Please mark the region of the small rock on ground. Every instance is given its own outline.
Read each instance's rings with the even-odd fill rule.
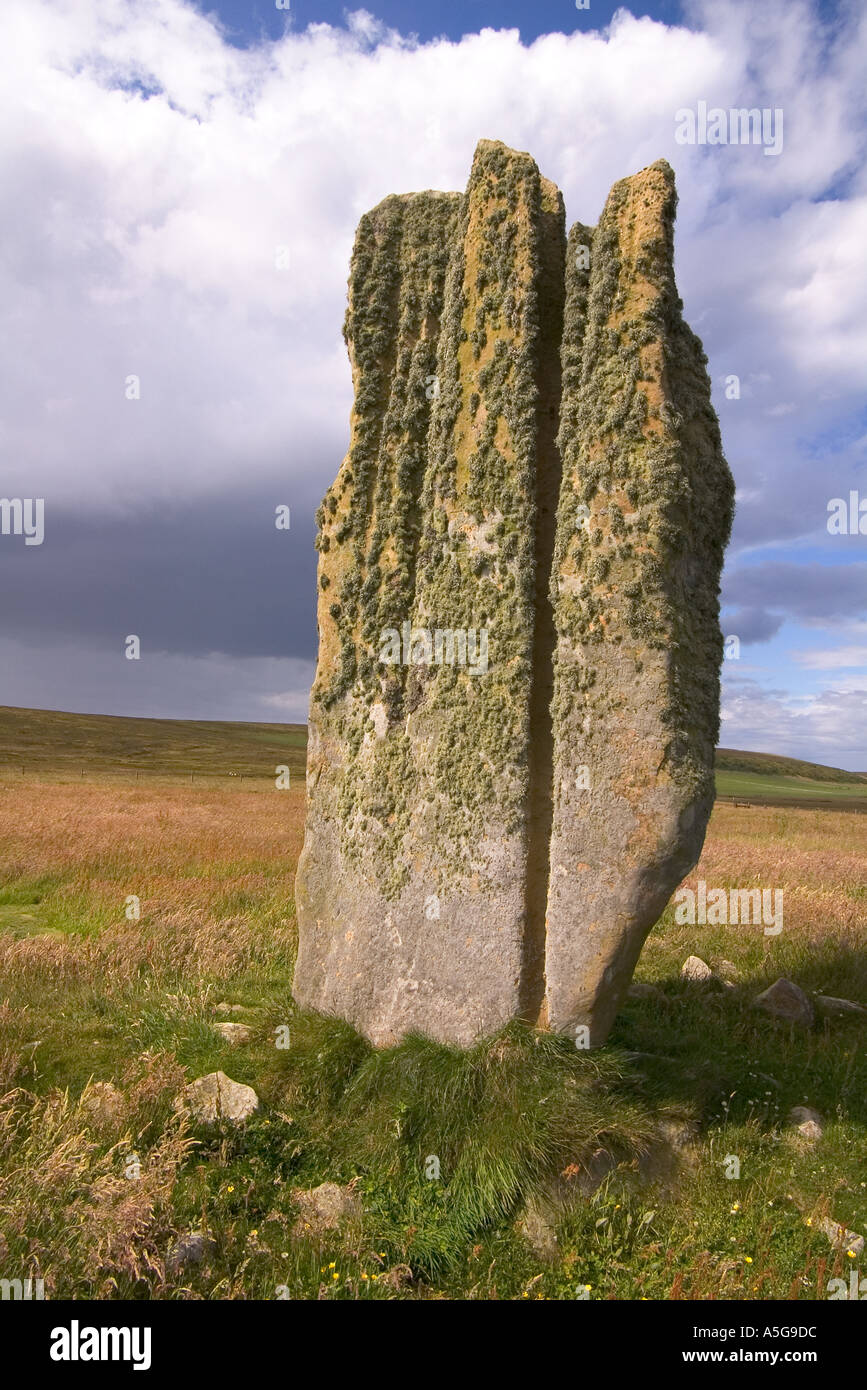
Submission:
[[[680,971],[682,978],[692,983],[706,983],[714,979],[713,970],[700,958],[692,954],[685,961]]]
[[[829,1218],[824,1218],[819,1224],[819,1228],[836,1248],[840,1246],[847,1252],[851,1251],[853,1255],[857,1257],[863,1255],[865,1244],[865,1237],[856,1233],[848,1230],[843,1226]]]
[[[179,1237],[168,1253],[166,1260],[166,1270],[171,1274],[177,1274],[185,1265],[196,1265],[212,1255],[216,1248],[216,1242],[202,1231],[192,1231]]]
[[[293,1236],[317,1236],[336,1229],[343,1221],[361,1216],[361,1200],[350,1186],[344,1187],[332,1182],[326,1182],[313,1189],[294,1189],[291,1194],[299,1209],[299,1214],[293,1229]]]
[[[178,1102],[188,1107],[193,1118],[201,1123],[214,1123],[224,1119],[238,1124],[245,1120],[259,1108],[259,1099],[253,1087],[234,1081],[220,1070],[197,1079],[184,1088]]]
[[[845,999],[830,996],[816,995],[813,1000],[819,1013],[822,1017],[867,1016],[867,1008],[859,1003]]]
[[[753,1007],[763,1010],[772,1017],[791,1022],[804,1027],[811,1027],[815,1018],[815,1012],[811,1000],[800,987],[788,979],[781,977],[754,1000]]]
[[[233,1045],[239,1045],[249,1042],[253,1037],[253,1029],[244,1024],[228,1022],[219,1022],[214,1025],[215,1030],[227,1041]]]
[[[802,1137],[811,1141],[816,1141],[823,1136],[823,1128],[821,1116],[816,1110],[808,1106],[795,1106],[790,1112],[788,1118],[789,1124],[794,1126]]]

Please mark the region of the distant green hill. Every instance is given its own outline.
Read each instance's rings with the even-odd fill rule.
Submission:
[[[720,748],[716,752],[716,768],[718,772],[751,773],[774,776],[798,777],[820,782],[850,783],[859,785],[867,791],[867,775],[778,755]]]
[[[86,773],[137,771],[143,774],[273,776],[275,767],[284,763],[294,774],[304,769],[307,731],[305,725],[132,718],[0,707],[0,769],[47,774],[78,775],[82,770]]]
[[[303,773],[306,754],[306,725],[287,724],[149,719],[35,710],[0,706],[0,772],[68,776],[133,773],[168,776],[273,776],[276,765],[287,764],[293,774]],[[716,755],[717,792],[721,796],[763,801],[853,803],[867,802],[867,776],[776,755],[719,748]]]
[[[716,755],[716,787],[718,797],[768,804],[786,805],[800,802],[817,806],[838,806],[842,809],[867,810],[867,778],[862,774],[777,755],[722,749],[718,749]]]

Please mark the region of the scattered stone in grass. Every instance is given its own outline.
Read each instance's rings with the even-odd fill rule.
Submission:
[[[698,984],[708,983],[714,979],[713,970],[700,958],[692,954],[686,960],[681,969],[681,977],[691,983]]]
[[[527,1204],[517,1223],[518,1231],[528,1243],[538,1259],[548,1262],[556,1260],[559,1256],[559,1245],[555,1225],[558,1213],[552,1203],[544,1198],[532,1198]]]
[[[815,1016],[813,1005],[809,998],[798,985],[781,976],[777,981],[759,995],[753,1002],[753,1007],[764,1011],[772,1017],[806,1027],[812,1026]]]
[[[296,1236],[318,1236],[326,1232],[335,1230],[343,1221],[361,1217],[361,1201],[351,1185],[344,1187],[332,1182],[326,1182],[312,1189],[293,1189],[291,1196],[300,1210],[292,1232]]]
[[[659,1132],[661,1141],[669,1146],[676,1152],[681,1152],[691,1147],[695,1142],[698,1131],[696,1122],[680,1119],[662,1120],[659,1124]]]
[[[724,977],[728,980],[737,979],[739,974],[737,966],[732,962],[726,959],[722,959],[717,962],[716,971],[719,976]]]
[[[627,997],[635,999],[650,999],[669,1006],[670,1002],[661,989],[650,983],[634,982],[627,991]]]
[[[222,1014],[238,1012],[242,1011],[242,1006],[238,1004],[231,1004],[225,1001],[220,1001],[215,1006],[215,1011]]]
[[[863,1255],[865,1244],[865,1237],[847,1229],[842,1225],[827,1217],[818,1222],[819,1229],[823,1232],[834,1247],[839,1247],[857,1257]]]
[[[649,1148],[638,1160],[637,1169],[640,1181],[657,1185],[672,1194],[677,1185],[683,1169],[695,1167],[699,1159],[696,1143],[698,1132],[695,1122],[674,1118],[661,1121],[658,1126],[658,1137],[651,1141]]]
[[[99,1081],[89,1084],[82,1094],[81,1100],[82,1108],[88,1112],[90,1118],[98,1128],[111,1128],[122,1120],[125,1107],[123,1095],[112,1082]]]
[[[585,1160],[579,1163],[571,1163],[556,1177],[548,1179],[526,1200],[516,1223],[517,1231],[527,1242],[538,1259],[547,1263],[558,1260],[560,1251],[556,1228],[570,1205],[577,1196],[584,1199],[591,1197],[604,1181],[618,1166],[618,1160],[606,1149],[599,1147]]]
[[[813,1000],[820,1017],[867,1016],[867,1008],[859,1003],[845,999],[822,995],[816,995]]]
[[[395,1289],[399,1289],[407,1285],[412,1283],[413,1275],[411,1267],[405,1264],[399,1264],[390,1268],[386,1273],[382,1275],[380,1281]]]
[[[692,985],[712,986],[719,990],[728,991],[735,989],[734,984],[718,975],[705,961],[692,954],[684,963],[681,969],[681,977]]]
[[[584,1167],[584,1172],[578,1176],[578,1188],[586,1195],[592,1194],[601,1184],[608,1175],[617,1168],[617,1159],[607,1150],[601,1147],[596,1149],[587,1161]]]
[[[795,1126],[799,1135],[809,1142],[816,1142],[823,1137],[823,1129],[821,1117],[817,1111],[811,1107],[805,1106],[796,1106],[789,1113],[788,1120],[791,1125]]]
[[[166,1260],[166,1271],[173,1276],[186,1266],[200,1264],[213,1255],[216,1249],[216,1242],[202,1231],[192,1231],[179,1237],[168,1253]]]
[[[176,1104],[188,1106],[193,1119],[206,1124],[227,1120],[236,1123],[242,1122],[259,1109],[260,1102],[255,1090],[251,1087],[233,1080],[220,1070],[197,1079],[184,1088]]]
[[[254,1036],[252,1028],[244,1024],[229,1022],[219,1022],[214,1025],[215,1030],[229,1043],[234,1046],[248,1043]]]

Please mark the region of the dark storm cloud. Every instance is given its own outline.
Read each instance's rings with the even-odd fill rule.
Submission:
[[[814,622],[825,619],[831,624],[837,619],[858,618],[867,613],[867,562],[857,562],[843,565],[801,564],[779,561],[746,566],[727,575],[724,586],[725,603],[775,610],[794,618]]]
[[[743,608],[723,614],[722,625],[725,633],[737,635],[743,645],[748,645],[769,641],[779,630],[782,626],[784,618],[759,607]]]
[[[3,634],[34,646],[54,637],[86,646],[120,648],[128,633],[140,636],[143,648],[191,656],[220,652],[233,656],[312,658],[316,648],[315,512],[320,496],[300,495],[296,485],[232,493],[193,502],[187,498],[173,506],[139,508],[123,518],[85,516],[53,511],[47,499],[44,544],[27,548],[21,537],[0,536],[0,591],[3,597]],[[288,504],[292,520],[288,531],[275,528],[275,507]]]

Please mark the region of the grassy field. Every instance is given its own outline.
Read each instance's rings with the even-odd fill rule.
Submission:
[[[717,796],[760,800],[772,803],[805,801],[847,803],[854,808],[867,810],[867,783],[820,781],[804,778],[754,773],[716,771]]]
[[[117,746],[74,768],[95,728],[62,728],[67,764],[44,743],[31,750],[31,772],[0,772],[0,1277],[43,1277],[48,1297],[398,1299],[749,1298],[824,1299],[829,1281],[860,1259],[822,1232],[825,1218],[867,1234],[867,1028],[862,1018],[822,1020],[808,1031],[777,1022],[749,1007],[757,992],[783,974],[807,990],[867,1002],[865,942],[867,821],[842,810],[716,806],[701,864],[686,883],[785,890],[785,930],[771,938],[758,927],[682,927],[669,908],[647,942],[636,976],[655,991],[627,1001],[608,1047],[580,1054],[569,1041],[516,1026],[464,1053],[416,1038],[377,1054],[345,1024],[297,1014],[289,994],[296,937],[291,885],[302,837],[303,780],[278,791],[273,766],[302,757],[293,727],[197,725],[186,756],[182,726],[135,720],[134,747],[113,720]],[[217,1068],[257,1089],[262,1110],[239,1131],[191,1129],[174,1105],[184,1083]],[[340,1231],[298,1230],[298,1191],[327,1181],[353,1186],[359,1211]],[[558,1238],[547,1258],[535,1252],[518,1225],[526,1202],[543,1206],[555,1182],[562,1197],[550,1221]],[[202,1264],[171,1271],[166,1256],[179,1234],[204,1230],[215,1244]],[[682,981],[679,967],[693,952],[729,977],[735,987],[701,990]],[[817,1145],[806,1144],[785,1122],[790,1107],[815,1105],[826,1129]],[[603,1148],[618,1164],[589,1198],[577,1191]],[[231,746],[248,781],[204,777]],[[252,1041],[232,1048],[214,1028],[222,1018],[248,1023]],[[120,779],[111,755],[133,771],[146,746],[152,778]],[[655,1142],[661,1115],[681,1138],[676,1152]],[[157,762],[162,739],[175,750],[170,770]],[[140,900],[140,919],[126,918],[130,896]],[[739,1160],[740,1178],[724,1176],[731,1156]],[[433,1155],[441,1177],[427,1178]]]
[[[723,749],[718,749],[716,757],[716,784],[718,797],[760,801],[765,804],[820,803],[847,805],[852,809],[867,811],[867,775],[775,755]]]

